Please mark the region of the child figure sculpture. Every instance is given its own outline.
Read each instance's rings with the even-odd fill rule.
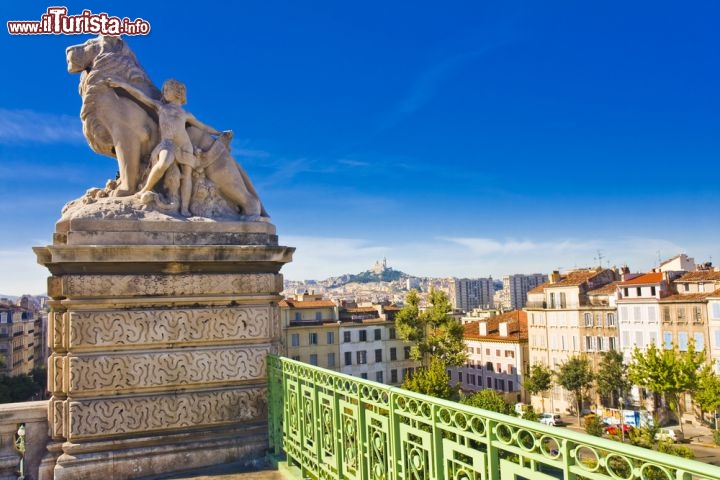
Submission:
[[[192,191],[192,170],[199,168],[200,164],[186,129],[187,123],[214,135],[222,136],[223,140],[229,142],[232,136],[232,131],[221,132],[199,121],[190,113],[185,111],[182,107],[186,102],[186,86],[179,81],[170,79],[163,83],[161,101],[154,100],[138,89],[126,83],[111,79],[107,79],[108,86],[121,88],[145,105],[156,110],[159,120],[160,142],[151,155],[152,159],[158,158],[151,169],[146,182],[138,194],[142,194],[151,191],[168,169],[176,162],[181,168],[180,199],[180,214],[186,217],[191,217],[189,208]]]

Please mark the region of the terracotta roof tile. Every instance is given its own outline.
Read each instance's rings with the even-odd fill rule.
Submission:
[[[715,292],[707,292],[703,293],[675,294],[662,298],[659,303],[668,302],[695,302],[705,300],[709,297],[715,295]]]
[[[587,292],[588,295],[606,295],[614,293],[616,291],[617,287],[620,282],[616,281],[605,285],[593,290]]]
[[[487,322],[487,330],[488,334],[484,336],[479,336],[479,321],[470,322],[463,325],[464,331],[464,338],[468,339],[507,340],[515,341],[522,340],[527,341],[528,337],[527,318],[527,312],[520,310],[509,311],[482,321]],[[499,336],[499,325],[503,322],[508,322],[508,336]]]
[[[663,282],[663,272],[653,272],[651,273],[644,274],[630,280],[618,283],[622,286],[627,285],[636,285],[655,284]]]
[[[687,273],[674,281],[678,282],[695,282],[716,281],[720,281],[720,272],[708,270],[702,271],[696,271]]]
[[[284,299],[277,303],[282,308],[308,309],[317,308],[333,308],[336,306],[335,303],[329,300],[302,301],[298,301],[293,299]]]

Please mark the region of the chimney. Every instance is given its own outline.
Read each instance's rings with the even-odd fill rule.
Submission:
[[[507,337],[508,335],[508,323],[506,322],[500,322],[499,325],[499,335],[502,337]]]
[[[479,323],[479,335],[482,336],[487,336],[487,323],[486,321],[482,321],[480,322]]]
[[[557,283],[560,279],[560,275],[559,271],[555,270],[550,274],[549,279],[550,283]]]

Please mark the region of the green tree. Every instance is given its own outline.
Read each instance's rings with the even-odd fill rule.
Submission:
[[[510,410],[510,406],[506,403],[504,398],[498,393],[490,389],[483,389],[461,399],[460,403],[499,413],[508,414]]]
[[[544,393],[552,387],[553,373],[544,363],[535,363],[530,368],[528,373],[525,377],[524,384],[524,388],[532,395],[540,394],[543,413],[545,411],[544,404]]]
[[[696,351],[693,342],[689,342],[687,351],[680,352],[676,349],[658,349],[653,342],[644,352],[636,347],[632,355],[633,360],[628,369],[629,379],[635,384],[657,394],[663,395],[671,409],[681,418],[683,411],[683,406],[680,400],[683,393],[697,391],[700,374],[700,370],[705,362],[705,351]],[[681,430],[683,424],[680,422]]]
[[[410,375],[406,376],[401,387],[408,390],[442,399],[451,400],[457,397],[458,388],[450,385],[450,378],[445,366],[440,358],[432,357],[428,367],[420,368]]]
[[[594,376],[589,359],[584,356],[572,356],[561,367],[557,375],[557,382],[567,391],[572,392],[576,405],[576,412],[579,425],[582,408],[582,400],[585,393],[593,385]]]
[[[698,379],[698,387],[695,392],[694,399],[698,404],[703,412],[710,412],[714,414],[715,422],[715,429],[718,430],[718,423],[716,413],[717,409],[720,408],[720,379],[709,366],[702,370]]]
[[[406,305],[396,316],[395,321],[397,333],[400,338],[414,343],[411,349],[411,358],[422,362],[423,367],[428,367],[430,357],[440,358],[446,367],[464,365],[467,357],[466,348],[463,339],[464,330],[461,324],[448,313],[453,310],[448,298],[444,292],[432,289],[428,295],[430,307],[422,311],[419,307],[420,299],[416,291],[411,290],[406,297]]]
[[[626,394],[631,389],[631,383],[628,378],[628,367],[624,364],[622,354],[614,349],[604,353],[595,377],[598,393],[603,397],[610,399],[610,406],[617,407],[619,398]]]

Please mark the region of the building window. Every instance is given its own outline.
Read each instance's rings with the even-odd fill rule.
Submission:
[[[365,351],[357,351],[356,354],[357,364],[361,365],[367,363],[367,352]]]
[[[514,383],[512,381],[508,381],[508,392],[510,392],[514,391]]]
[[[656,295],[656,286],[651,286],[651,296],[655,297]]]
[[[636,331],[636,336],[635,343],[638,348],[644,348],[643,333],[644,332],[639,331],[637,333]]]
[[[626,299],[629,295],[629,290],[626,286],[623,290],[623,295]]]
[[[716,348],[720,348],[720,329],[714,329],[713,334],[714,332],[714,345]]]
[[[716,303],[718,302],[712,304],[712,317],[715,319],[719,319],[720,317],[720,303]]]
[[[352,352],[345,352],[345,365],[348,366],[352,365]]]
[[[351,333],[350,331],[347,331],[343,332],[343,342],[346,343],[350,343],[351,341]]]
[[[486,362],[486,370],[489,372],[494,372],[494,366],[492,362]]]
[[[389,337],[392,341],[392,339],[396,339],[396,331],[394,327],[390,327],[389,330]]]
[[[312,365],[317,366],[318,364],[318,359],[317,354],[310,354],[310,358],[309,363]]]
[[[669,350],[672,349],[672,332],[666,332],[663,332],[663,339],[664,345],[663,345],[665,350]]]
[[[486,384],[487,388],[492,388],[492,377],[486,377]]]
[[[322,321],[322,312],[316,312],[315,315],[315,320],[319,322]]]
[[[584,313],[584,323],[586,327],[592,327],[593,325],[593,321],[592,314],[590,313]]]
[[[463,375],[462,372],[458,372],[458,382],[461,383],[462,383],[463,379]]]
[[[697,323],[701,323],[702,321],[702,311],[700,306],[694,306],[694,322]]]
[[[560,308],[566,308],[566,294],[563,292],[562,292],[558,295],[560,295]]]
[[[391,369],[390,374],[391,372],[391,383],[394,384],[398,383],[398,373],[397,369]]]
[[[688,347],[688,333],[686,332],[678,332],[678,347],[679,351],[687,351]]]
[[[375,377],[376,375],[376,381],[379,383],[383,383],[383,371],[377,371]]]
[[[359,333],[359,340],[360,342],[364,342],[367,341],[367,331],[365,330],[360,330]]]
[[[297,321],[301,321],[302,319],[302,317],[301,312],[295,312],[295,320]]]
[[[397,350],[395,347],[391,347],[390,350],[390,360],[393,361],[397,360]]]
[[[328,345],[330,345],[334,344],[334,332],[330,331],[332,332],[326,332],[326,341]]]
[[[694,347],[696,351],[700,351],[704,350],[705,346],[704,345],[704,334],[701,332],[695,332],[694,335]]]
[[[335,366],[335,353],[333,352],[331,352],[327,354],[327,364],[329,368],[334,368]]]
[[[364,373],[361,373],[361,377],[362,379],[366,379],[368,378],[368,374],[366,372],[362,372]]]
[[[616,337],[608,337],[608,346],[609,350],[617,351],[617,341]]]
[[[666,323],[670,323],[671,321],[671,316],[670,309],[668,306],[664,306],[663,309],[663,322]]]
[[[615,327],[616,325],[616,318],[614,313],[613,312],[609,312],[607,315],[607,326],[610,327]]]
[[[676,315],[678,323],[684,323],[685,321],[685,312],[683,307],[678,307],[676,311]]]
[[[604,347],[603,346],[603,337],[599,336],[597,337],[596,338],[597,346],[597,350],[599,351],[603,351]]]
[[[498,379],[497,384],[497,390],[505,392],[505,380],[503,379]]]
[[[308,334],[309,344],[312,345],[317,345],[318,343],[318,337],[317,333],[313,332]]]
[[[411,350],[411,347],[407,346],[405,346],[404,349],[404,359],[407,360],[411,358],[410,354]]]
[[[375,362],[382,362],[382,349],[376,349],[375,352]]]
[[[300,346],[299,345],[299,334],[292,334],[291,337],[291,346],[296,347]]]
[[[636,287],[636,295],[637,297],[641,297],[642,295],[642,291],[641,287]]]
[[[381,329],[374,329],[374,340],[379,341],[377,340],[381,340]]]
[[[291,360],[300,361],[300,357],[299,355],[295,355],[291,357],[293,359]]]

